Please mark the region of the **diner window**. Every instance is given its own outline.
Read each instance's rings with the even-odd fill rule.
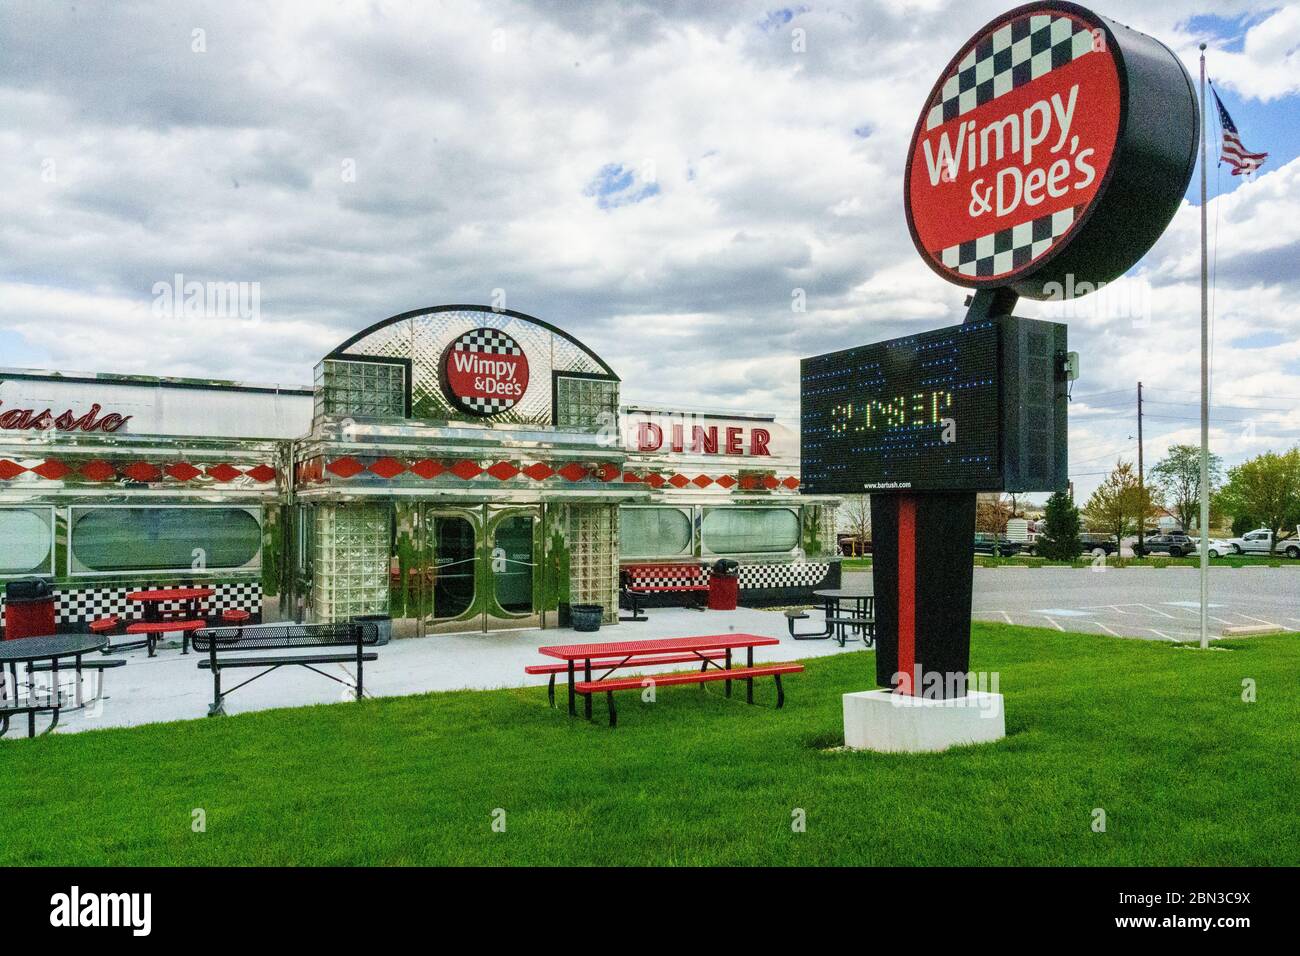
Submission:
[[[255,567],[261,545],[261,528],[257,514],[246,509],[223,507],[130,507],[122,508],[74,508],[71,523],[71,553],[74,573],[194,569],[198,561],[204,570]]]
[[[558,376],[556,382],[556,426],[562,428],[586,428],[617,427],[619,386],[616,380],[562,376]]]
[[[689,552],[692,542],[691,517],[681,509],[668,507],[627,507],[620,510],[620,558],[652,558],[677,556]]]
[[[776,508],[717,508],[706,511],[702,525],[703,544],[708,551],[717,554],[730,554],[792,551],[799,543],[800,526],[797,514],[792,509]]]
[[[53,512],[48,508],[0,508],[0,575],[45,574],[52,573],[52,560],[54,539]]]
[[[316,367],[314,394],[315,415],[337,415],[376,418],[404,418],[406,414],[406,368],[404,364],[326,359]]]

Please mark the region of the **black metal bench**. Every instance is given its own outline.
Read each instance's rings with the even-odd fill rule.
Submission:
[[[194,650],[207,653],[208,657],[198,663],[198,668],[211,670],[213,675],[213,701],[208,710],[208,716],[224,715],[224,697],[281,666],[302,666],[338,683],[354,687],[357,701],[363,697],[363,662],[377,660],[378,652],[363,649],[380,643],[380,630],[378,624],[366,622],[340,622],[321,624],[301,624],[295,623],[207,628],[195,631],[192,640]],[[221,686],[222,669],[260,667],[266,669],[224,692]],[[346,651],[318,654],[279,655],[250,657],[237,652],[315,648],[325,647],[350,648]],[[320,669],[313,665],[356,663],[355,684]]]

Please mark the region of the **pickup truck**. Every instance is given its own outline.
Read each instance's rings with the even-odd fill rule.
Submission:
[[[1272,549],[1272,532],[1268,529],[1261,528],[1252,531],[1238,538],[1227,539],[1227,543],[1234,554],[1269,554]],[[1300,559],[1300,527],[1297,527],[1297,536],[1279,537],[1276,546],[1276,553],[1292,559]]]

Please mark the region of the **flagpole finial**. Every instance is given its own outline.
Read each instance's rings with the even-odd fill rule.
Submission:
[[[1203,42],[1199,44],[1199,48],[1202,53],[1202,55],[1207,48],[1207,44]]]

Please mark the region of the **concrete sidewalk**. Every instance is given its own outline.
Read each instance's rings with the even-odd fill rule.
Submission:
[[[545,645],[619,641],[744,632],[780,638],[781,644],[755,649],[755,662],[783,661],[862,650],[861,641],[851,642],[842,650],[835,641],[792,641],[782,612],[741,609],[731,612],[666,608],[648,610],[649,622],[606,626],[597,634],[581,634],[568,629],[535,629],[447,635],[398,640],[379,648],[379,660],[364,667],[364,688],[367,697],[395,696],[454,689],[492,689],[546,684],[547,678],[524,675],[525,665],[548,662],[536,649]],[[129,664],[106,672],[104,701],[80,711],[64,711],[55,734],[183,719],[204,719],[212,697],[211,672],[198,670],[199,654],[182,655],[177,645],[163,646],[151,660],[144,650],[123,653]],[[282,667],[226,698],[226,712],[232,714],[291,706],[336,703],[352,699],[352,690],[301,667]],[[225,671],[222,684],[227,689],[259,671],[253,668]],[[801,631],[817,631],[824,621],[821,611],[814,611],[810,620],[799,622]],[[15,719],[5,739],[26,736],[26,719]],[[350,682],[355,665],[322,665]],[[863,689],[874,685],[874,674],[864,666]],[[87,675],[87,697],[95,695],[94,673]],[[648,672],[683,669],[678,665],[644,669]],[[38,731],[49,723],[44,713],[37,720]]]

